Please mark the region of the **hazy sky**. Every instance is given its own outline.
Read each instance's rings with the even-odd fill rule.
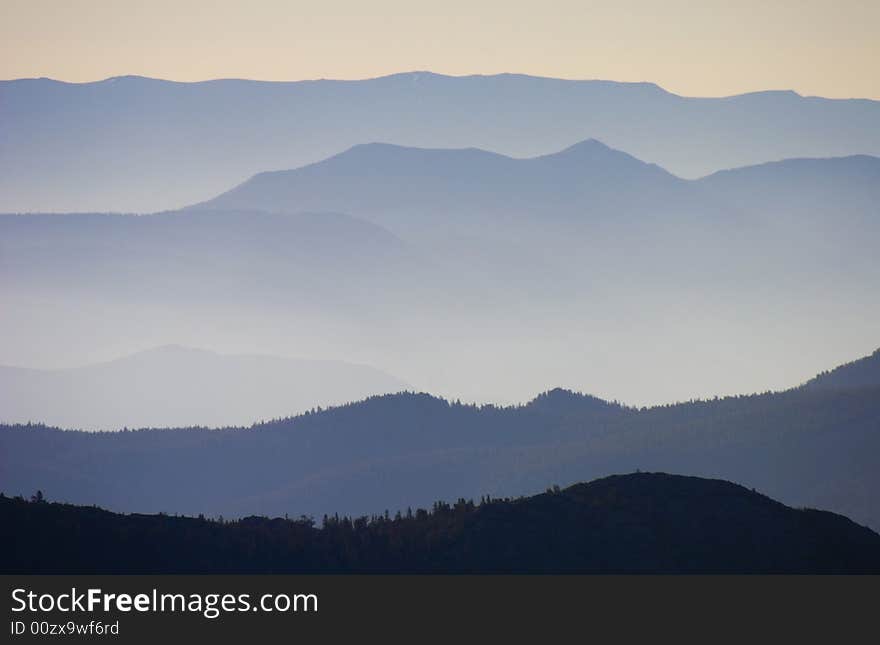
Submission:
[[[428,70],[455,75],[511,71],[546,76],[656,82],[672,92],[688,95],[717,96],[764,89],[793,89],[804,94],[880,99],[880,2],[876,0],[703,0],[620,0],[593,2],[586,0],[451,0],[424,2],[417,0],[249,0],[159,0],[133,2],[122,0],[0,0],[0,78],[47,77],[80,82],[128,74],[183,80],[234,77],[280,80],[316,78],[364,78],[402,71]]]

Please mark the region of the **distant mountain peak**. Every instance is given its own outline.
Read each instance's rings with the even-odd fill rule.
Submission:
[[[649,176],[660,177],[675,182],[684,181],[660,166],[638,158],[624,151],[614,148],[595,138],[589,138],[578,142],[559,151],[533,158],[533,161],[548,163],[575,170],[584,168],[591,172],[596,172],[618,174],[628,176]]]
[[[790,89],[782,89],[780,90],[761,90],[749,92],[723,97],[722,98],[726,100],[735,99],[735,100],[755,98],[765,98],[769,99],[776,98],[790,98],[799,99],[804,97],[795,91]]]
[[[606,160],[611,157],[626,158],[643,165],[646,163],[623,151],[612,148],[599,140],[594,138],[589,138],[576,143],[556,152],[536,157],[539,159],[558,159],[575,160],[579,159],[600,160]]]
[[[526,408],[536,411],[550,413],[562,416],[608,409],[620,409],[619,406],[594,396],[559,387],[557,387],[540,394],[526,404]]]
[[[476,147],[455,148],[451,147],[446,148],[432,147],[408,146],[384,142],[375,141],[355,145],[342,152],[327,159],[325,161],[349,156],[372,155],[419,156],[428,156],[440,154],[455,155],[461,155],[474,154],[489,157],[498,157],[508,159],[506,156]]]
[[[323,164],[335,160],[368,156],[422,157],[426,158],[441,155],[485,157],[519,162],[526,161],[556,159],[574,160],[578,158],[600,160],[611,158],[627,159],[639,165],[654,166],[623,151],[611,147],[596,138],[588,138],[562,149],[545,154],[529,157],[512,157],[477,147],[427,147],[403,145],[379,141],[368,142],[357,144],[337,154],[311,165]],[[273,171],[284,173],[300,170],[302,167],[287,170]]]
[[[582,394],[566,388],[559,387],[555,387],[536,396],[533,402],[540,399],[553,400],[568,400],[585,398],[587,395]]]
[[[415,83],[421,80],[426,80],[450,78],[452,77],[427,70],[412,70],[414,71],[402,72],[376,77],[374,80],[386,80],[393,81],[398,80],[409,81]]]
[[[564,149],[557,153],[558,154],[572,153],[576,152],[593,151],[613,151],[613,149],[601,141],[595,138],[589,138],[578,142]]]

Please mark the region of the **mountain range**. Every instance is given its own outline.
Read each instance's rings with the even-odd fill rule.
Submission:
[[[424,394],[404,393],[369,398],[360,402],[247,427],[223,429],[163,429],[100,433],[65,431],[38,425],[0,426],[0,489],[10,496],[43,490],[50,499],[126,511],[242,516],[251,515],[381,514],[384,510],[423,506],[435,500],[530,494],[553,483],[564,485],[616,473],[654,470],[730,480],[760,490],[789,505],[828,509],[873,527],[880,526],[876,456],[880,447],[880,372],[874,369],[853,387],[800,386],[784,391],[635,409],[557,388],[522,406],[505,407],[465,405]],[[835,372],[840,380],[859,367],[847,366]]]
[[[237,353],[331,357],[383,367],[407,381],[446,397],[512,403],[556,384],[642,404],[756,389],[778,389],[808,373],[874,346],[879,303],[873,296],[880,272],[873,253],[879,242],[880,159],[868,156],[787,160],[721,172],[690,181],[591,139],[549,155],[522,160],[476,149],[418,149],[385,144],[360,145],[307,167],[261,174],[203,204],[151,215],[85,214],[0,215],[0,288],[7,314],[0,318],[0,351],[6,363],[48,368],[97,362],[162,344],[234,348]]]
[[[359,214],[405,235],[429,229],[433,232],[461,228],[497,234],[494,227],[517,225],[518,219],[541,218],[544,227],[562,224],[572,218],[601,220],[650,210],[675,211],[685,204],[687,183],[661,168],[610,148],[596,140],[587,140],[552,154],[521,160],[478,149],[423,149],[376,143],[357,146],[320,162],[293,170],[262,173],[199,207],[214,210],[249,209],[283,212],[319,208]]]
[[[0,81],[0,141],[0,211],[97,211],[150,212],[201,201],[262,170],[302,166],[359,143],[379,141],[418,147],[478,147],[517,157],[544,154],[590,136],[688,177],[697,177],[722,169],[794,157],[822,157],[880,153],[880,103],[869,100],[841,100],[802,96],[790,91],[760,92],[722,98],[699,98],[674,95],[653,84],[563,80],[512,74],[452,77],[422,71],[356,81],[321,80],[284,83],[228,79],[193,83],[180,83],[133,76],[116,77],[93,83],[66,83],[44,78]]]
[[[880,230],[876,216],[880,187],[880,158],[866,155],[823,159],[793,159],[724,171],[696,180],[686,180],[591,138],[552,154],[521,160],[477,149],[421,149],[382,144],[360,145],[318,163],[291,170],[262,173],[195,208],[211,210],[259,210],[277,212],[325,210],[354,214],[384,227],[408,240],[437,246],[450,236],[474,236],[487,246],[500,239],[512,244],[529,234],[532,248],[552,243],[555,252],[566,252],[572,244],[593,254],[611,241],[617,255],[635,249],[651,251],[646,242],[711,247],[711,253],[736,254],[739,243],[759,244],[759,249],[783,254],[779,239],[786,234],[793,242],[813,245],[831,236],[826,245],[843,244],[850,253],[866,234],[874,241]]]
[[[653,84],[573,81],[508,74],[458,77],[416,72],[358,81],[258,82],[232,79],[186,84],[129,76],[79,84],[40,79],[0,81],[0,493],[0,568],[7,572],[315,572],[880,573],[880,521],[880,350],[875,351],[880,310],[880,101],[827,99],[775,91],[712,99],[676,96]]]

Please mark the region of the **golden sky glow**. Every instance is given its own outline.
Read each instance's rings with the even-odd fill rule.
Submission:
[[[0,0],[0,78],[47,77],[78,82],[132,74],[186,81],[228,77],[280,80],[319,78],[365,78],[403,71],[426,70],[455,75],[515,72],[546,76],[656,82],[668,90],[684,95],[717,96],[766,89],[793,89],[805,95],[880,98],[880,0],[797,1],[791,0],[686,1],[482,0],[422,2],[418,0],[253,0],[249,2],[178,0]]]

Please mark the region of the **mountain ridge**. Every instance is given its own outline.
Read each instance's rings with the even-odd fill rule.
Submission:
[[[50,77],[23,77],[0,79],[0,83],[47,82],[64,85],[96,85],[122,81],[151,81],[176,85],[198,85],[216,83],[243,83],[289,85],[323,83],[359,83],[367,81],[419,80],[423,79],[438,80],[459,80],[463,79],[486,80],[525,79],[563,83],[608,85],[650,89],[674,97],[688,99],[722,100],[746,97],[786,95],[798,98],[817,99],[828,101],[865,101],[876,103],[880,100],[867,97],[830,97],[819,95],[806,95],[792,89],[785,88],[753,90],[723,95],[712,95],[680,94],[671,91],[653,81],[619,81],[611,79],[589,78],[565,78],[513,72],[504,72],[484,74],[447,74],[426,70],[412,70],[359,78],[312,78],[287,80],[234,77],[220,77],[189,81],[185,81],[135,74],[124,74],[86,81],[71,81]]]
[[[433,245],[450,235],[496,238],[515,245],[527,239],[550,246],[561,259],[593,238],[599,246],[592,255],[604,253],[609,246],[656,238],[657,246],[679,244],[686,235],[693,237],[689,252],[721,243],[730,245],[742,240],[756,224],[766,231],[740,250],[726,249],[734,257],[766,245],[765,257],[772,258],[776,237],[799,223],[804,245],[829,245],[832,238],[858,231],[852,245],[863,245],[880,230],[871,212],[880,196],[880,157],[861,155],[808,159],[789,159],[721,171],[696,179],[684,179],[591,137],[550,154],[518,158],[474,148],[422,148],[383,143],[357,145],[321,161],[298,168],[261,172],[207,201],[190,206],[186,210],[255,209],[278,212],[329,210],[353,213],[374,222],[411,241]],[[645,257],[654,249],[628,249],[633,254]],[[594,267],[611,266],[612,257]],[[800,245],[789,245],[788,255]]]
[[[645,166],[659,170],[664,174],[683,182],[698,183],[713,177],[744,172],[759,172],[765,169],[772,169],[795,165],[848,164],[855,162],[880,163],[880,155],[857,153],[845,155],[802,157],[790,157],[716,170],[708,174],[692,178],[680,177],[657,163],[644,160],[621,149],[612,147],[597,138],[590,137],[554,151],[523,157],[508,155],[474,146],[464,147],[431,147],[409,146],[379,141],[356,144],[342,151],[320,160],[297,167],[261,171],[242,182],[239,186],[257,177],[282,175],[341,160],[358,159],[370,151],[390,152],[400,156],[408,155],[415,156],[435,154],[442,155],[468,155],[491,159],[518,162],[552,161],[583,158],[586,153],[597,151],[613,158],[634,162],[633,166]],[[205,200],[187,208],[209,203],[214,200]],[[234,190],[237,186],[220,194],[222,195]]]
[[[212,429],[165,428],[101,434],[55,430],[40,425],[0,426],[0,489],[8,494],[63,491],[67,501],[100,505],[113,510],[221,514],[230,517],[263,514],[340,512],[358,514],[427,503],[436,499],[481,495],[522,495],[555,482],[564,485],[617,472],[655,470],[731,480],[761,489],[787,504],[827,508],[874,527],[880,526],[880,508],[872,491],[877,480],[876,456],[880,447],[880,386],[849,388],[793,388],[783,392],[747,395],[635,409],[557,390],[519,407],[461,404],[422,393],[373,396],[363,401],[238,428]],[[195,459],[201,464],[196,480],[189,466]]]

